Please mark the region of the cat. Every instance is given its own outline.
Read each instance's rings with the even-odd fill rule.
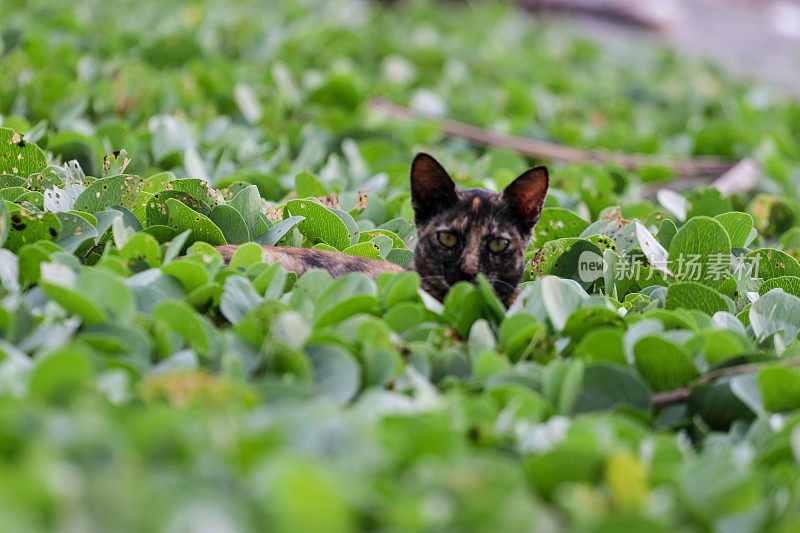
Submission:
[[[417,231],[417,241],[414,258],[406,268],[419,273],[421,288],[442,302],[452,286],[460,281],[477,282],[478,273],[484,275],[507,308],[516,298],[524,269],[524,259],[534,226],[539,220],[549,184],[548,169],[543,166],[534,167],[520,175],[500,193],[481,189],[457,189],[454,181],[442,166],[430,155],[420,152],[413,161],[411,169],[411,197]],[[373,277],[383,272],[400,272],[402,268],[390,262],[356,257],[341,253],[306,248],[264,247],[264,261],[280,262],[283,267],[300,275],[311,269],[323,269],[335,277],[351,272],[363,272]],[[225,245],[217,248],[228,263],[237,246]]]

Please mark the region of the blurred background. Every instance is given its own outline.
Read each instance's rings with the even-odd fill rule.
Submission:
[[[795,0],[596,0],[519,0],[519,4],[538,14],[557,15],[571,27],[603,42],[618,40],[631,43],[637,40],[654,40],[690,56],[700,56],[716,61],[738,74],[773,84],[800,97],[800,3]]]
[[[436,123],[389,119],[374,108],[377,97],[405,107],[418,115],[450,118],[495,131],[581,148],[688,156],[713,154],[733,161],[752,156],[765,165],[774,190],[793,191],[798,141],[797,97],[800,93],[800,4],[787,0],[542,0],[446,2],[345,0],[174,2],[169,10],[154,0],[104,2],[89,0],[61,2],[35,0],[24,4],[4,1],[0,37],[3,75],[0,79],[0,111],[6,126],[16,127],[62,160],[76,158],[93,174],[104,154],[124,147],[133,158],[132,172],[174,170],[219,184],[234,179],[256,180],[265,198],[278,200],[288,185],[264,175],[302,166],[317,171],[329,162],[323,147],[340,149],[342,139],[368,139],[360,150],[372,166],[402,183],[412,150],[446,142],[445,161],[487,173],[507,165],[501,158],[474,168],[471,160],[484,155],[458,143]],[[654,163],[643,170],[643,181],[668,179],[675,171]]]

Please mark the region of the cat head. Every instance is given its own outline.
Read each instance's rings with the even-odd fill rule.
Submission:
[[[493,192],[481,189],[458,190],[453,180],[440,164],[428,154],[420,153],[415,157],[411,171],[411,192],[418,237],[414,260],[414,268],[420,275],[422,288],[441,301],[451,287],[459,281],[476,282],[479,272],[485,276],[507,307],[514,300],[524,269],[524,259],[534,226],[539,219],[548,188],[548,170],[542,166],[534,167],[518,177],[501,192]]]

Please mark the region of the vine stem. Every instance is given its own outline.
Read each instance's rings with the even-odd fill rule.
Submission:
[[[756,372],[767,367],[785,367],[800,366],[800,357],[794,357],[781,360],[758,363],[753,363],[722,368],[707,373],[694,381],[685,387],[665,391],[652,395],[652,401],[654,406],[661,407],[686,401],[690,395],[693,388],[699,386],[706,385],[717,379],[732,376]]]

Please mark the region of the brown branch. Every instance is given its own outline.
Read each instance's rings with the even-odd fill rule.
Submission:
[[[800,366],[800,357],[794,357],[781,360],[746,364],[722,368],[708,373],[697,379],[685,387],[661,392],[652,396],[652,401],[655,406],[660,407],[682,402],[687,400],[690,395],[693,388],[699,386],[707,385],[716,379],[755,372],[767,367],[783,367]]]
[[[430,120],[439,124],[448,135],[464,138],[476,144],[506,148],[531,157],[569,163],[615,163],[629,170],[645,166],[662,166],[670,168],[681,178],[719,177],[735,166],[735,162],[714,157],[700,157],[687,160],[666,156],[639,154],[631,154],[602,150],[585,150],[567,146],[561,144],[524,137],[507,135],[451,119],[427,116],[406,107],[398,105],[383,99],[376,98],[370,101],[370,107],[392,118],[402,119]]]
[[[631,1],[621,0],[516,0],[520,6],[534,12],[553,12],[593,17],[648,30],[662,30],[674,23],[675,16],[665,16],[662,10],[653,9],[635,0]]]

